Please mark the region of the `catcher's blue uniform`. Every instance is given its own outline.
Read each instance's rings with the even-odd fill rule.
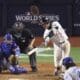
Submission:
[[[20,52],[17,45],[14,41],[12,43],[8,44],[4,41],[4,43],[3,41],[0,45],[0,54],[2,54],[2,56],[6,58],[7,59],[8,59],[10,55],[14,54],[15,55],[19,55],[20,53]]]
[[[12,35],[8,34],[6,34],[4,38],[5,39],[0,45],[0,72],[3,66],[4,62],[3,63],[4,59],[5,59],[7,63],[7,67],[10,71],[12,73],[20,73],[25,72],[27,71],[23,68],[17,67],[17,64],[14,65],[14,66],[9,63],[9,58],[11,55],[15,55],[16,57],[20,55],[20,50],[18,46],[15,42],[15,41],[12,40]]]

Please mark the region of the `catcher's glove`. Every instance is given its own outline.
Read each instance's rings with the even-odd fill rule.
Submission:
[[[9,58],[9,63],[12,65],[17,65],[18,63],[18,59],[15,55],[11,55]]]

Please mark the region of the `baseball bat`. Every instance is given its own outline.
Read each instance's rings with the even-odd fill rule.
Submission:
[[[38,48],[46,46],[45,45],[43,41],[41,45],[37,47],[32,49],[32,50],[27,53],[29,55],[34,54],[38,49]]]
[[[38,50],[38,48],[34,48],[26,54],[31,55],[32,54]]]

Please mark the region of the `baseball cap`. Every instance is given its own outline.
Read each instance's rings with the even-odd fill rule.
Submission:
[[[74,63],[73,59],[70,57],[66,57],[65,59],[64,57],[62,64],[65,65],[69,64]]]

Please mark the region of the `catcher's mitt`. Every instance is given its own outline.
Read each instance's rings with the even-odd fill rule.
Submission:
[[[15,55],[11,55],[9,58],[9,63],[12,65],[17,65],[18,64],[18,60],[16,56]]]
[[[32,5],[30,8],[30,11],[32,15],[39,15],[39,9],[36,5]]]

